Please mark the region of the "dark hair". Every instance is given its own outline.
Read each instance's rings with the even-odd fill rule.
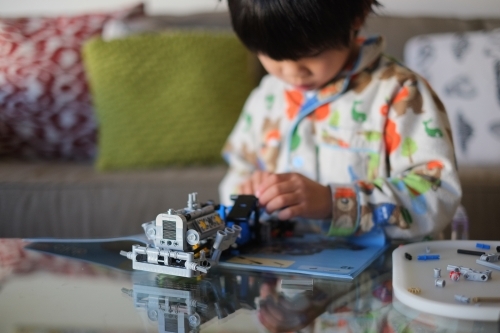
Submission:
[[[290,59],[295,60],[331,48],[339,48],[348,46],[350,42],[353,23],[358,18],[364,19],[367,13],[372,10],[372,6],[379,6],[378,0],[228,0],[233,28],[240,39],[250,51],[264,54],[276,60]]]

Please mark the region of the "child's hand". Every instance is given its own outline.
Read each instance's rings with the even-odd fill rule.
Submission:
[[[255,194],[259,198],[259,202],[269,214],[277,210],[281,210],[278,215],[279,220],[287,220],[295,217],[299,217],[316,219],[331,218],[332,202],[330,188],[322,185],[298,173],[271,174],[267,173],[264,177],[260,178],[260,184],[256,189]]]
[[[253,195],[258,196],[256,192],[259,187],[264,180],[272,174],[268,172],[258,170],[253,172],[250,178],[241,184],[239,186],[239,192],[237,193],[244,195]]]

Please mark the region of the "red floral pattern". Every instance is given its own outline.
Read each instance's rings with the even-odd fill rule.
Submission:
[[[112,14],[97,14],[69,17],[0,19],[0,155],[6,154],[25,157],[75,159],[79,160],[92,158],[96,149],[96,139],[97,127],[93,112],[89,90],[86,80],[80,52],[82,44],[89,38],[100,35],[106,22],[112,18],[121,16],[126,12],[122,11]]]

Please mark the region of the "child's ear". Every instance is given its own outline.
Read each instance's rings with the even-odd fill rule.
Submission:
[[[370,13],[372,11],[371,6],[371,5],[368,7],[364,9],[362,15],[355,18],[352,24],[352,30],[357,31],[359,31],[362,27],[367,17]]]
[[[365,19],[365,17],[359,17],[355,18],[352,24],[352,30],[357,31],[359,31],[362,27],[364,23]]]

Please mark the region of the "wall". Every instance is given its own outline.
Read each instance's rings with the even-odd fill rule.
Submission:
[[[470,18],[481,17],[500,17],[500,7],[499,0],[382,0],[378,0],[384,5],[383,14],[404,16],[417,15],[433,16],[466,17]],[[123,5],[139,3],[139,0],[88,0],[84,1],[64,0],[0,0],[0,16],[39,15],[52,15],[78,13],[107,9],[119,8]],[[166,13],[184,14],[202,11],[221,11],[227,9],[226,0],[145,0],[148,12],[153,14]]]

